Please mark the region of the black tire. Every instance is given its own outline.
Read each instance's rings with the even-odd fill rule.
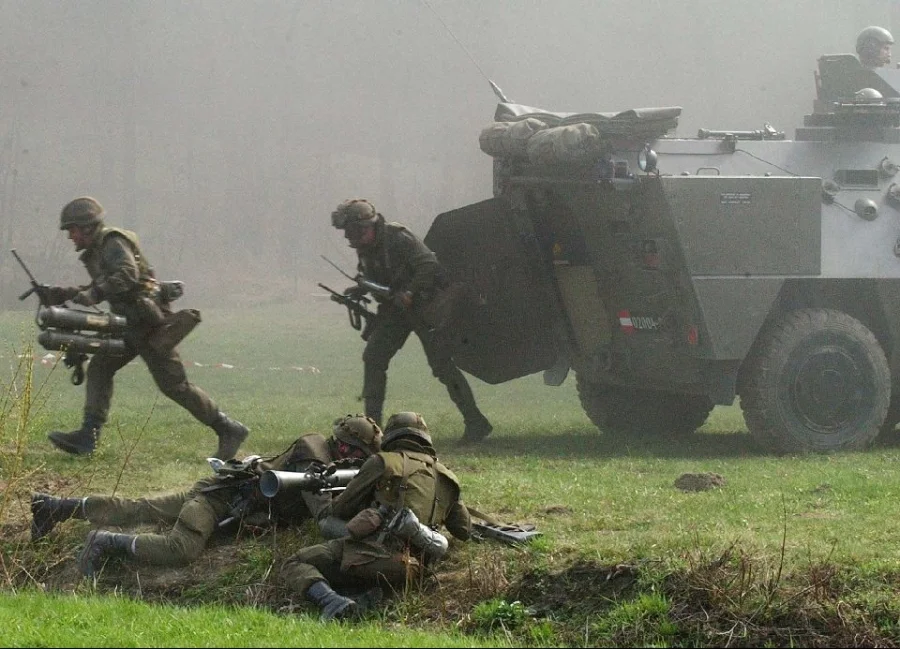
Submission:
[[[638,389],[588,381],[577,374],[576,381],[580,400],[584,410],[590,419],[601,431],[618,435],[683,437],[691,434],[705,422],[714,406],[707,396]]]
[[[822,452],[865,449],[872,444],[885,420],[891,396],[890,370],[885,354],[872,332],[858,320],[842,312],[825,309],[803,309],[780,315],[764,326],[741,371],[741,405],[750,434],[762,449],[779,452]]]

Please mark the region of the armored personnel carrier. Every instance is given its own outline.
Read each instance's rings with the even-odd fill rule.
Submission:
[[[814,106],[792,141],[770,126],[754,131],[701,129],[696,138],[672,137],[681,108],[670,107],[587,114],[554,113],[502,101],[479,142],[494,159],[494,198],[438,215],[425,239],[463,290],[455,327],[456,361],[462,369],[491,384],[541,371],[547,384],[560,385],[573,370],[583,408],[596,427],[609,434],[683,436],[701,427],[715,405],[730,405],[739,399],[750,434],[765,449],[779,453],[863,449],[900,419],[900,69],[864,69],[853,55],[832,55],[819,58]]]

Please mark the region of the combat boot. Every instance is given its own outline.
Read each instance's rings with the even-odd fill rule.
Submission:
[[[373,400],[367,400],[365,402],[365,414],[376,422],[376,423],[381,429],[383,416],[382,411],[382,407],[380,403],[377,403]]]
[[[93,577],[100,566],[103,559],[110,556],[133,554],[134,535],[120,534],[102,530],[94,530],[88,533],[84,547],[77,557],[78,566],[83,575],[87,577]]]
[[[219,442],[215,457],[224,461],[230,460],[234,458],[240,446],[249,435],[249,429],[240,422],[230,418],[224,413],[220,411],[216,420],[211,426],[219,438]]]
[[[335,592],[325,580],[319,580],[310,585],[306,592],[306,597],[321,608],[321,620],[326,621],[336,619],[345,619],[357,614],[357,605],[356,601]]]
[[[493,428],[488,419],[480,412],[476,416],[465,420],[465,429],[463,437],[461,439],[461,443],[476,443],[481,441],[485,438],[492,432]]]
[[[36,541],[47,535],[57,523],[62,522],[71,518],[84,519],[83,503],[84,499],[58,498],[37,492],[31,494],[31,510],[33,518],[31,525],[31,535],[32,541]]]
[[[78,455],[86,455],[94,452],[103,424],[104,423],[86,415],[80,429],[70,432],[54,431],[48,434],[48,438],[55,447],[67,453]]]

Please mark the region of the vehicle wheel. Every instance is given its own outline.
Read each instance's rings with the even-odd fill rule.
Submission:
[[[710,399],[705,396],[638,389],[588,381],[576,375],[577,388],[583,409],[594,424],[602,431],[615,434],[637,436],[683,436],[691,434],[705,422],[714,405]]]
[[[871,331],[856,319],[839,311],[823,309],[803,309],[781,315],[763,328],[741,371],[741,405],[750,434],[763,448],[780,452],[821,452],[867,448],[873,441],[885,420],[891,396],[890,370],[884,352]]]

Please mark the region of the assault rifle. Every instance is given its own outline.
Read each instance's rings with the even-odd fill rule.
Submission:
[[[318,286],[329,293],[331,300],[346,307],[348,311],[348,315],[350,323],[353,329],[361,332],[361,336],[363,340],[367,340],[371,332],[371,329],[374,324],[375,314],[367,309],[365,305],[371,301],[363,295],[355,298],[349,295],[339,293],[330,288],[322,283],[318,283]]]
[[[472,519],[472,534],[473,540],[480,541],[491,539],[512,545],[519,545],[527,542],[533,538],[542,535],[533,524],[508,524],[498,521],[492,517],[484,514],[471,506],[466,506]],[[481,520],[476,522],[476,518]]]
[[[387,300],[393,299],[393,292],[391,288],[367,279],[358,274],[354,277],[342,270],[339,266],[323,255],[322,258],[337,270],[346,278],[356,283],[359,288],[363,293],[367,292]]]
[[[40,345],[50,351],[66,351],[63,360],[66,367],[73,369],[71,381],[75,386],[84,382],[84,366],[89,354],[97,354],[109,356],[121,356],[125,354],[126,348],[122,335],[127,326],[126,318],[97,310],[92,312],[49,305],[49,285],[39,284],[14,248],[11,252],[31,281],[31,288],[18,297],[22,301],[33,293],[38,296],[39,302],[35,317],[35,322],[41,331],[37,339]]]

